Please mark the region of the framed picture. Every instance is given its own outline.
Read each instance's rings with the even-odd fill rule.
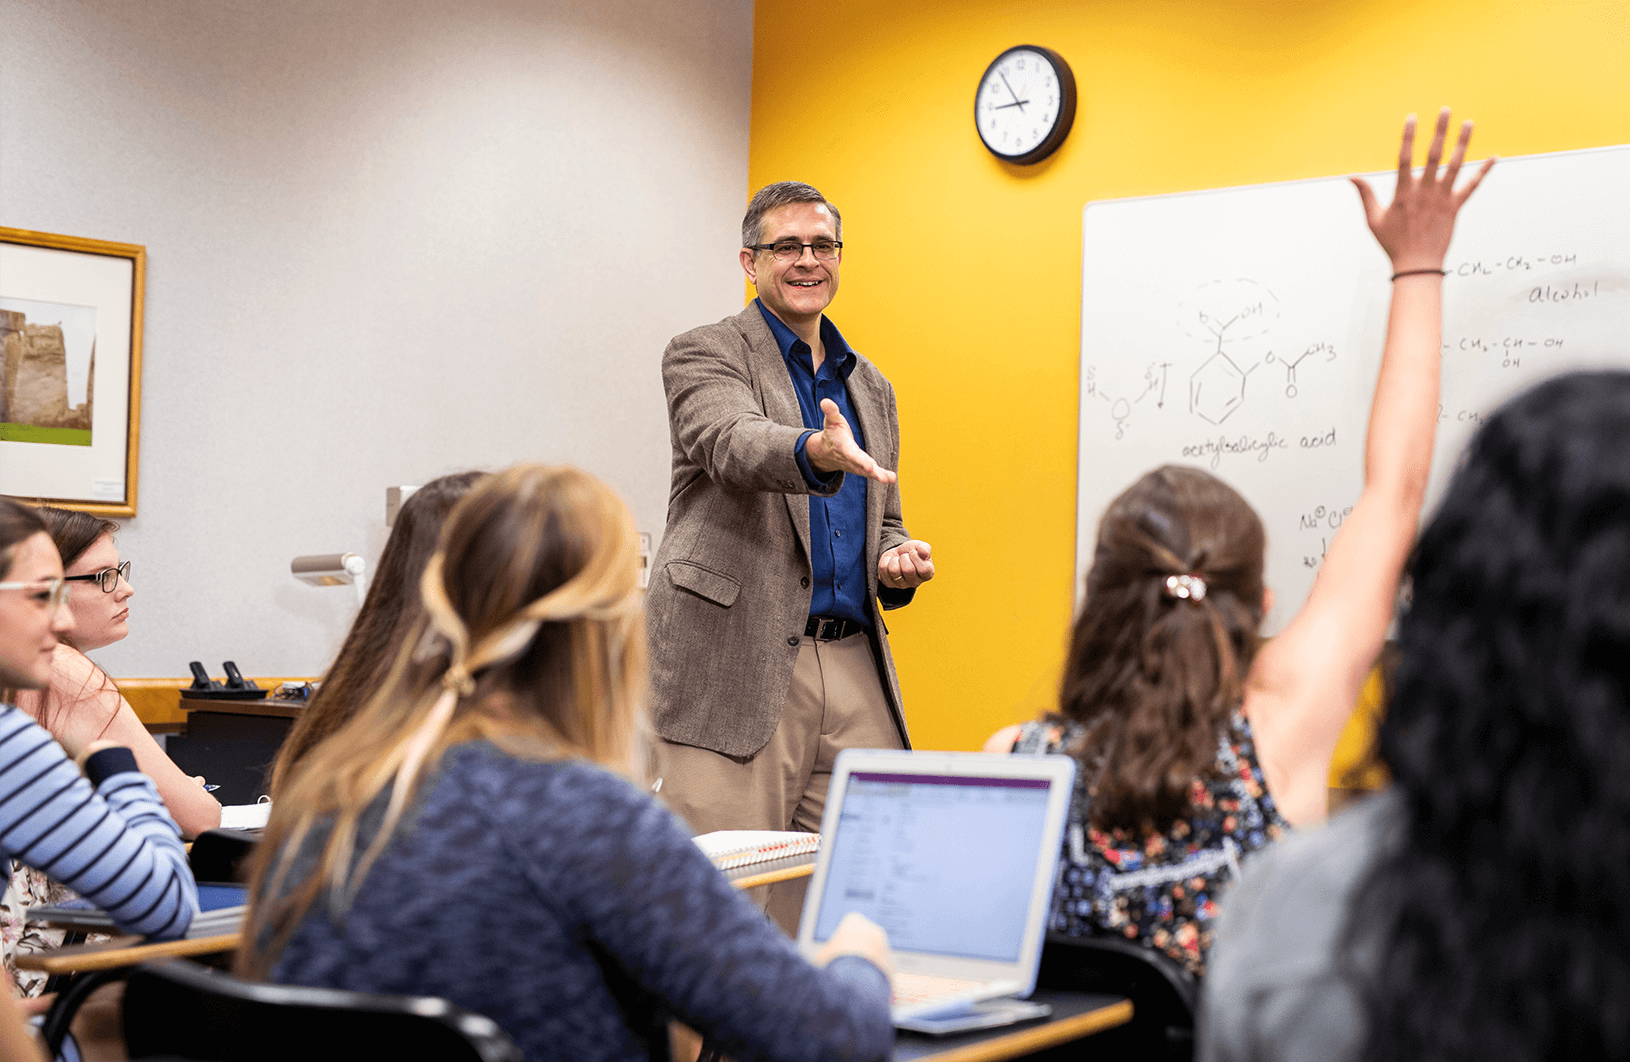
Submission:
[[[110,516],[136,516],[145,247],[6,228],[0,228],[0,449],[0,494]]]

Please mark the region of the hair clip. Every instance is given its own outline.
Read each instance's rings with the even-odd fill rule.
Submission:
[[[1207,588],[1204,579],[1198,574],[1185,574],[1181,575],[1170,575],[1165,580],[1165,596],[1192,600],[1197,602],[1205,599]]]

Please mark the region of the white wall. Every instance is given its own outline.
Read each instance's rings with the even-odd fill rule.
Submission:
[[[292,556],[353,549],[375,560],[384,541],[384,488],[460,469],[534,460],[574,462],[603,476],[626,497],[642,530],[662,530],[670,452],[657,362],[671,335],[741,308],[736,234],[746,194],[752,27],[750,0],[0,0],[0,225],[146,245],[148,257],[139,508],[118,542],[138,573],[130,639],[95,654],[115,677],[185,675],[187,661],[234,659],[247,674],[316,674],[325,667],[355,608],[349,588],[307,588],[287,573]]]

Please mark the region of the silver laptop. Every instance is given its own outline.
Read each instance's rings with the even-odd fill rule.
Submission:
[[[897,969],[892,1010],[896,1022],[955,1012],[981,1000],[1028,995],[1034,986],[1075,771],[1075,760],[1065,756],[1027,756],[850,749],[838,756],[823,818],[819,853],[802,914],[797,944],[807,957],[820,949],[846,914],[857,911],[886,929]]]

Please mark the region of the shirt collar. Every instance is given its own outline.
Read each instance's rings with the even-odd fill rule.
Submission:
[[[812,352],[809,346],[756,297],[755,302],[771,331],[784,358],[790,364],[797,364],[813,376]],[[830,320],[823,315],[821,319],[821,337],[826,353],[826,361],[834,365],[839,375],[846,381],[856,365],[857,357]]]

